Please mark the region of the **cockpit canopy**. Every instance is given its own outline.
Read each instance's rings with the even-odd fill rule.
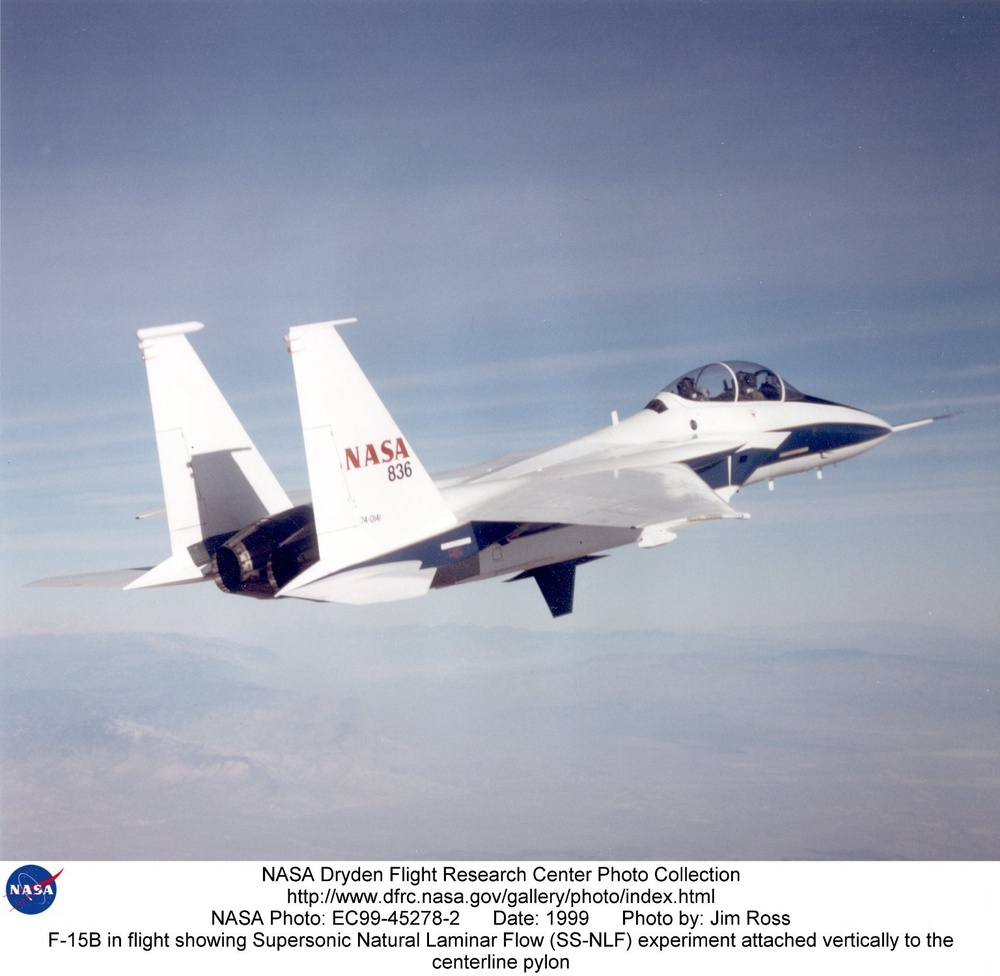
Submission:
[[[664,388],[663,392],[671,393],[689,400],[720,402],[753,401],[768,400],[772,401],[803,400],[804,396],[770,369],[755,363],[742,361],[713,362],[686,373]]]

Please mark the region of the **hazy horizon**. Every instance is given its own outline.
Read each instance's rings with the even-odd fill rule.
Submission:
[[[997,764],[1000,748],[995,694],[1000,668],[984,643],[934,657],[934,644],[882,654],[861,647],[886,642],[884,633],[860,634],[857,647],[764,642],[719,647],[710,635],[627,632],[582,636],[463,626],[388,629],[376,640],[362,630],[330,635],[330,646],[291,643],[279,650],[173,635],[39,636],[4,640],[3,740],[5,813],[0,852],[5,858],[90,859],[501,859],[534,857],[580,859],[986,859],[1000,857]]]

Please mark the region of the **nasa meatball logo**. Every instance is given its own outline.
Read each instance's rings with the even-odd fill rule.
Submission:
[[[28,864],[15,869],[8,879],[5,893],[12,910],[26,914],[35,915],[45,911],[52,905],[56,896],[56,880],[63,870],[54,874],[39,865]]]

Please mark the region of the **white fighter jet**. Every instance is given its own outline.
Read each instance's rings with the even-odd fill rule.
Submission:
[[[743,485],[822,468],[867,451],[894,433],[941,419],[933,417],[893,426],[867,412],[801,393],[770,369],[751,362],[714,362],[681,375],[635,414],[560,446],[431,477],[341,338],[338,329],[354,319],[293,327],[286,338],[293,362],[312,500],[293,505],[187,339],[203,325],[192,322],[137,331],[147,371],[172,555],[154,567],[127,571],[129,590],[212,580],[225,593],[268,599],[290,597],[314,601],[363,604],[417,597],[432,589],[502,576],[536,581],[553,617],[572,612],[576,568],[612,548],[634,544],[646,550],[674,540],[679,529],[708,520],[747,518],[729,503]],[[40,582],[50,585],[86,585],[122,579],[120,574],[92,574]]]

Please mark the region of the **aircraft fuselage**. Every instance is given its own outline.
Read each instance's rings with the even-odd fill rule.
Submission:
[[[642,410],[593,432],[547,450],[487,462],[435,477],[429,475],[338,332],[353,319],[294,327],[285,338],[294,369],[311,496],[309,503],[293,505],[187,340],[201,323],[183,323],[138,331],[149,383],[172,555],[157,565],[133,572],[127,590],[213,580],[223,592],[265,599],[289,597],[324,602],[371,603],[419,596],[431,590],[499,576],[535,579],[553,617],[572,611],[576,567],[617,546],[655,548],[675,539],[680,529],[709,520],[746,518],[729,503],[742,486],[839,463],[874,447],[894,432],[931,422],[932,417],[894,427],[868,412],[800,393],[769,368],[745,361],[714,362],[687,372],[659,392]],[[86,577],[62,577],[58,585],[88,585]]]

